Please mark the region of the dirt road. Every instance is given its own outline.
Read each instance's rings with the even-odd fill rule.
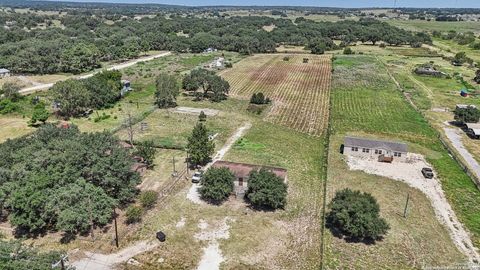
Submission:
[[[76,267],[77,270],[109,270],[114,269],[115,265],[125,262],[131,258],[137,255],[150,250],[158,246],[158,243],[154,243],[146,241],[141,241],[133,245],[121,250],[116,253],[104,255],[105,254],[85,252],[86,258],[71,263],[72,266]]]
[[[155,55],[144,57],[118,64],[112,66],[107,68],[107,70],[119,70],[127,68],[137,64],[141,62],[145,62],[153,60],[158,58],[163,57],[170,55],[171,55],[171,52],[164,52]],[[38,84],[31,87],[24,88],[19,91],[22,94],[28,94],[49,89],[50,88],[55,84],[53,83],[48,83],[46,84]],[[83,79],[91,77],[100,71],[94,71],[96,72],[88,73],[88,74],[75,77],[77,79]]]
[[[471,153],[464,147],[462,140],[461,134],[459,134],[459,130],[455,128],[444,128],[445,133],[448,138],[451,142],[452,144],[465,161],[468,163],[468,167],[480,178],[480,165],[475,159]]]
[[[247,122],[242,127],[238,128],[236,132],[229,138],[225,144],[216,154],[213,158],[211,162],[206,165],[203,169],[206,170],[212,166],[212,164],[219,160],[221,160],[224,156],[231,148],[236,141],[241,138],[246,131],[252,127],[251,123]],[[192,184],[192,185],[187,194],[187,198],[193,202],[197,204],[201,204],[204,202],[200,198],[200,196],[198,192],[199,184]]]

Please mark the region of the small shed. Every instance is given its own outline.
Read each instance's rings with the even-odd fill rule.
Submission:
[[[461,104],[457,104],[456,107],[456,109],[461,109],[474,108],[478,108],[474,105]]]
[[[4,68],[0,68],[0,78],[9,77],[10,75],[10,70]]]
[[[480,139],[480,124],[478,123],[466,123],[467,130],[467,134],[471,136],[470,137],[477,139]]]

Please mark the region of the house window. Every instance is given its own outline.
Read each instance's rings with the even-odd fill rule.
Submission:
[[[394,157],[401,157],[401,153],[399,152],[394,152]]]
[[[358,147],[352,147],[351,149],[352,151],[357,152],[358,151]]]
[[[362,151],[364,153],[369,153],[369,150],[371,150],[367,148],[363,148]]]
[[[239,186],[243,186],[243,182],[244,182],[243,178],[239,178],[238,181]]]
[[[382,150],[375,149],[375,154],[380,154],[378,155],[382,154]]]

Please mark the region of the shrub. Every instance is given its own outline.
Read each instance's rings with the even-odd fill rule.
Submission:
[[[143,210],[143,208],[139,206],[134,205],[130,205],[126,210],[126,213],[127,223],[135,223],[140,221],[142,216]]]
[[[270,100],[270,99],[265,97],[265,95],[261,92],[257,93],[255,93],[251,96],[250,101],[251,104],[255,104],[260,105],[266,104],[271,101]]]
[[[454,119],[458,121],[461,121],[465,123],[477,123],[480,119],[480,110],[474,107],[470,106],[466,107],[468,108],[456,108],[454,112]]]
[[[199,121],[201,122],[205,122],[207,119],[207,115],[203,112],[205,111],[201,111],[199,115]]]
[[[356,53],[349,47],[345,47],[347,48],[344,48],[343,53],[345,55],[351,55]]]
[[[225,168],[210,168],[203,176],[201,180],[202,187],[199,190],[202,199],[209,201],[216,204],[220,203],[228,198],[233,191],[234,187],[234,182],[235,176],[229,169]]]
[[[327,215],[327,224],[330,229],[346,236],[352,240],[361,240],[359,241],[371,240],[375,241],[381,239],[386,234],[389,229],[389,226],[385,220],[379,216],[380,209],[378,203],[372,195],[358,191],[353,191],[347,188],[336,193],[334,198],[329,205],[330,211]]]
[[[289,61],[290,59],[290,57],[286,56],[283,58],[283,61]]]
[[[144,208],[148,209],[153,207],[157,201],[158,197],[158,193],[152,190],[147,191],[143,192],[140,195],[139,200],[143,208]]]
[[[156,149],[153,141],[149,140],[146,140],[148,141],[141,142],[137,144],[135,155],[142,157],[144,159],[144,163],[148,165],[150,167],[153,165],[154,157],[155,159]]]
[[[248,189],[246,194],[247,198],[253,205],[257,207],[268,208],[273,209],[284,208],[286,204],[287,190],[287,186],[282,179],[270,171],[264,168],[263,168],[258,171],[252,171],[249,176]]]
[[[230,62],[225,62],[225,68],[232,68],[233,66],[234,65]]]
[[[384,43],[380,43],[379,46],[381,48],[386,48],[386,44]]]
[[[9,99],[3,99],[1,100],[0,101],[0,114],[5,114],[14,112],[18,110],[18,106],[14,102]]]

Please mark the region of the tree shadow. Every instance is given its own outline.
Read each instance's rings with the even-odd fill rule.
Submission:
[[[348,243],[362,243],[366,245],[372,245],[376,244],[377,241],[382,241],[384,237],[379,237],[378,239],[368,238],[360,238],[351,236],[347,234],[342,230],[336,226],[327,221],[326,224],[326,229],[327,227],[335,238],[341,239]]]

